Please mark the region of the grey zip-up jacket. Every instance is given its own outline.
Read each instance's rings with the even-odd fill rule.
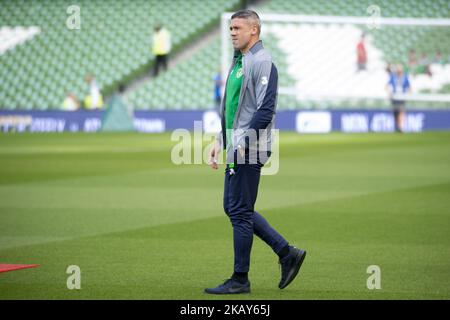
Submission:
[[[227,155],[226,164],[234,163],[234,156],[235,152],[238,148],[242,148],[248,155],[251,161],[256,161],[256,156],[258,152],[264,152],[271,151],[271,131],[274,127],[278,87],[278,73],[271,56],[264,48],[261,39],[252,46],[252,47],[242,58],[243,77],[238,105],[233,125],[233,139],[232,143],[227,143],[226,138],[225,112],[226,98],[226,89],[221,105],[221,124],[222,130],[217,136],[217,141],[221,144],[222,148],[227,150]],[[235,51],[233,61],[228,74],[233,70],[239,51]]]

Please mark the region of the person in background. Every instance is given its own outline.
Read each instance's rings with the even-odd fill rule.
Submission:
[[[386,66],[385,70],[389,76],[390,76],[393,71],[393,67],[391,62],[388,62]]]
[[[390,75],[389,80],[387,85],[387,89],[391,100],[393,111],[395,124],[395,128],[396,132],[404,132],[405,105],[405,100],[400,97],[396,97],[396,95],[401,94],[405,94],[411,91],[411,88],[408,76],[408,74],[404,72],[402,64],[397,64],[393,69]]]
[[[220,114],[221,97],[222,83],[223,85],[220,69],[214,78],[214,94],[215,108],[219,113]]]
[[[171,50],[171,35],[169,31],[160,25],[156,25],[154,29],[153,40],[153,53],[155,57],[155,62],[153,71],[153,75],[156,77],[159,73],[160,67],[167,71],[168,57]]]
[[[418,62],[415,50],[411,49],[408,53],[408,67],[409,71],[413,74],[416,74],[418,70],[417,71],[418,66]]]
[[[68,111],[75,111],[79,109],[80,105],[80,104],[75,95],[73,92],[68,92],[64,101],[63,102],[63,110]]]
[[[89,86],[89,95],[85,97],[84,106],[85,104],[86,109],[98,109],[102,108],[104,104],[102,95],[100,91],[99,87],[93,75],[89,74],[88,74],[85,79]]]
[[[366,70],[367,66],[367,52],[366,50],[364,40],[365,42],[365,34],[364,32],[361,36],[360,40],[357,45],[356,52],[357,50],[357,71],[359,71]]]
[[[433,63],[437,64],[441,64],[441,65],[445,64],[445,62],[443,58],[442,53],[439,51],[437,51],[435,55]]]
[[[430,78],[432,75],[432,73],[430,67],[430,62],[428,58],[427,54],[423,53],[420,58],[419,61],[420,74],[421,73],[423,73],[429,76]]]

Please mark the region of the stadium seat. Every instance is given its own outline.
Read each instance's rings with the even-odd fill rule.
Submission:
[[[81,30],[69,30],[60,22],[61,8],[66,8],[67,2],[62,0],[16,1],[0,0],[0,27],[19,28],[18,37],[28,28],[39,27],[43,31],[0,55],[1,90],[9,90],[0,101],[0,108],[20,108],[24,102],[13,97],[23,96],[35,107],[59,108],[68,89],[73,92],[81,101],[88,90],[83,78],[88,72],[95,75],[102,90],[112,88],[136,72],[144,70],[153,62],[150,45],[153,27],[163,15],[167,21],[173,21],[172,40],[175,48],[188,41],[197,33],[219,17],[220,12],[229,10],[238,4],[238,0],[227,1],[177,0],[167,2],[138,0],[131,2],[125,0],[99,1],[79,0],[78,4],[91,14],[83,17]],[[211,109],[214,105],[213,96],[213,78],[220,64],[220,40],[218,36],[206,47],[168,71],[128,92],[127,98],[136,109],[166,109],[189,108]],[[308,86],[312,91],[324,86],[324,79],[315,75],[321,67],[339,82],[334,90],[344,92],[363,90],[359,94],[376,94],[374,88],[385,82],[385,75],[380,72],[372,78],[347,73],[344,65],[329,66],[311,65],[304,67],[291,61],[300,59],[290,52],[289,39],[281,37],[283,31],[275,26],[265,35],[264,42],[272,54],[279,70],[279,86],[284,87],[294,87],[302,84],[300,75],[312,76]],[[446,28],[387,27],[381,32],[369,32],[368,36],[373,47],[377,49],[371,56],[378,69],[392,61],[406,63],[409,49],[415,49],[418,54],[425,53],[432,59],[435,52],[440,51],[447,62],[450,52],[450,30]],[[335,0],[268,0],[256,5],[257,12],[278,12],[282,13],[366,16],[370,2]],[[379,0],[383,17],[415,17],[450,18],[450,12],[447,0]],[[357,31],[337,25],[304,26],[304,39],[314,45],[321,44],[317,35],[325,33],[333,34],[327,39],[336,46],[350,45],[349,35]],[[419,90],[428,90],[445,93],[450,91],[445,74],[449,72],[445,65],[441,68],[432,66],[437,76],[430,81],[418,74],[414,79]],[[323,105],[308,101],[300,101],[293,96],[279,95],[279,109],[323,107]],[[333,103],[326,102],[327,107],[338,108],[345,106],[345,102],[339,100]],[[299,26],[294,24],[286,27],[295,34]],[[326,55],[318,55],[316,60],[325,59]],[[367,101],[367,107],[373,106],[373,101]]]
[[[106,1],[108,2],[83,0],[77,2],[83,12],[90,12],[82,16],[81,30],[70,30],[60,21],[69,3],[63,0],[18,1],[0,0],[0,28],[14,28],[17,32],[11,33],[12,40],[20,44],[0,55],[2,66],[13,66],[11,78],[1,78],[7,88],[21,95],[28,89],[18,67],[23,63],[29,70],[41,70],[40,72],[27,72],[28,80],[39,85],[32,87],[35,92],[30,98],[35,106],[48,98],[44,96],[46,81],[54,84],[52,97],[47,99],[52,103],[51,108],[59,108],[59,101],[63,101],[66,89],[78,78],[83,79],[86,74],[95,72],[101,90],[105,90],[122,81],[134,72],[142,70],[154,59],[151,53],[151,37],[154,25],[164,17],[164,21],[180,21],[172,31],[173,43],[175,49],[198,33],[211,21],[218,18],[220,12],[231,9],[238,4],[238,0],[221,0],[212,2],[207,5],[202,0],[176,0],[165,2],[155,0],[130,2],[125,0]],[[19,108],[24,101],[0,100],[0,108]],[[71,89],[80,100],[85,94],[85,88],[75,84]],[[37,27],[41,28],[41,33],[30,39],[27,31]],[[40,77],[43,69],[49,77]],[[6,41],[0,41],[4,47]],[[194,16],[190,12],[198,12]]]

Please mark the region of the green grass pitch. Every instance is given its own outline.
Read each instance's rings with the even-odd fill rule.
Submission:
[[[252,294],[222,297],[205,295],[202,289],[216,285],[232,274],[232,227],[222,209],[223,165],[217,172],[204,165],[175,166],[169,159],[173,144],[169,134],[0,134],[0,263],[40,264],[39,268],[0,273],[0,299],[450,299],[450,133],[436,132],[419,134],[354,134],[304,135],[283,132],[280,137],[280,169],[277,175],[262,177],[256,209],[294,245],[306,249],[308,253],[298,278],[284,290],[278,290],[279,272],[277,256],[256,237],[252,252],[250,276]],[[78,265],[81,270],[81,290],[69,290],[66,285],[68,265]],[[366,285],[369,265],[378,265],[381,270],[381,290],[369,290]]]

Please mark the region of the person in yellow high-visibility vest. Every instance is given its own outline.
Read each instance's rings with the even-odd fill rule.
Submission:
[[[171,35],[169,31],[161,26],[162,25],[158,25],[154,28],[153,41],[153,53],[156,59],[154,67],[154,76],[157,76],[161,67],[165,70],[167,69],[168,57],[171,50]]]

